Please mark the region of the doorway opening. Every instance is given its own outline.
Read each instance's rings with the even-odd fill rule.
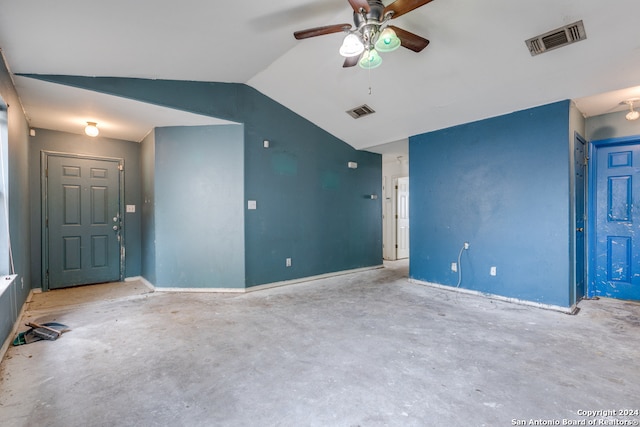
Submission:
[[[383,193],[384,197],[383,210],[383,259],[388,261],[408,259],[410,255],[409,226],[409,183],[408,154],[400,154],[383,155]]]

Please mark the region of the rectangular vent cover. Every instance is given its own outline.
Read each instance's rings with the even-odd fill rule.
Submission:
[[[529,39],[525,42],[532,56],[538,55],[547,51],[561,47],[579,41],[587,39],[586,34],[582,20],[576,22]]]
[[[346,111],[349,115],[356,119],[360,118],[361,117],[375,113],[375,112],[372,108],[365,104],[362,105],[354,108],[350,110]]]

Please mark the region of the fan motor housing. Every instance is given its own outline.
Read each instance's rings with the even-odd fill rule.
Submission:
[[[353,17],[356,28],[359,28],[369,22],[373,21],[379,24],[383,20],[384,10],[385,6],[383,5],[382,1],[378,0],[370,0],[368,2],[370,7],[370,11],[366,14],[354,12]]]

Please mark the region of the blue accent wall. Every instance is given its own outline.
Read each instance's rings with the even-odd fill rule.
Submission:
[[[307,277],[321,274],[382,264],[382,225],[381,202],[382,160],[380,155],[357,150],[252,88],[241,84],[134,79],[127,78],[27,75],[33,78],[92,90],[233,121],[244,125],[243,143],[244,157],[236,166],[244,172],[244,219],[245,287]],[[167,172],[167,177],[160,178],[157,161],[161,155],[156,151],[155,180],[171,181],[171,175],[181,179],[184,173],[180,171]],[[156,280],[161,281],[160,272],[166,260],[156,251],[155,266]],[[156,239],[160,239],[159,207],[154,207]],[[248,211],[247,200],[257,201],[257,209]],[[347,168],[348,161],[358,162],[358,169]],[[272,143],[269,149],[262,148],[265,139]],[[285,258],[292,258],[291,268],[285,265]],[[202,266],[202,271],[193,276],[206,275],[206,266]],[[155,150],[161,149],[156,134]],[[184,281],[186,287],[198,286]],[[159,241],[154,250],[160,251]]]
[[[28,136],[29,128],[9,73],[3,60],[0,60],[0,95],[6,106],[7,121],[6,126],[7,132],[6,136],[8,153],[4,152],[5,172],[7,179],[8,196],[3,193],[2,198],[7,198],[9,202],[9,228],[16,279],[0,298],[0,346],[9,336],[24,303],[29,293],[32,281],[30,271],[31,258],[29,218],[30,214],[29,197],[29,143]],[[2,253],[3,259],[0,263],[2,275],[11,273],[6,248],[9,243],[5,240],[1,244],[5,249]],[[7,228],[4,220],[0,226]]]
[[[470,249],[463,252],[461,260],[462,278],[460,287],[491,294],[563,307],[570,307],[570,232],[569,100],[485,120],[411,137],[409,144],[411,200],[410,211],[411,224],[410,247],[411,254],[410,277],[417,280],[456,287],[458,274],[451,271],[451,263],[456,261],[464,242],[470,242]],[[491,266],[497,267],[497,276],[489,275]]]
[[[142,251],[141,264],[141,274],[151,283],[156,283],[157,278],[156,273],[156,247],[155,222],[155,132],[150,132],[141,142],[140,164],[142,201],[141,212],[141,247]]]
[[[155,229],[156,277],[154,284],[159,287],[209,288],[243,288],[245,268],[244,257],[244,224],[243,129],[241,125],[176,127],[158,128],[155,132]]]
[[[382,161],[380,155],[355,149],[251,88],[245,88],[245,102],[251,101],[251,114],[246,124],[245,143],[246,199],[257,201],[257,209],[246,212],[246,232],[247,286],[251,286],[382,264],[382,213],[381,203]],[[349,169],[347,165],[351,160],[358,163],[357,169]],[[269,139],[270,147],[265,149],[262,142]],[[291,267],[286,267],[286,258],[291,258]],[[370,199],[371,194],[379,195],[379,199]]]

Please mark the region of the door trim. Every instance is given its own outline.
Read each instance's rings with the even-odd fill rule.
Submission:
[[[574,138],[572,142],[571,157],[571,180],[571,200],[570,204],[571,220],[571,231],[570,235],[571,249],[571,256],[572,260],[570,301],[573,306],[587,296],[588,280],[588,272],[590,264],[589,255],[589,245],[591,240],[588,235],[590,222],[592,217],[589,212],[590,200],[591,200],[590,193],[589,180],[591,176],[590,170],[591,162],[588,161],[590,157],[590,145],[586,139],[578,132],[574,132]],[[580,190],[576,187],[576,179],[575,146],[581,142],[584,146],[584,156],[586,163],[584,169],[585,177],[583,181],[584,186],[582,190],[584,192],[583,209],[583,229],[584,227],[582,252],[583,264],[583,271],[579,272],[577,267],[579,254],[578,250],[577,225],[577,214],[578,208],[576,200],[576,191]],[[578,296],[578,284],[579,274],[582,274],[583,286],[583,294]]]
[[[119,268],[119,277],[120,281],[124,280],[125,265],[126,261],[125,256],[125,230],[126,228],[124,210],[124,159],[121,158],[80,154],[41,150],[40,168],[41,176],[41,287],[42,291],[49,291],[48,269],[49,265],[48,236],[47,214],[48,210],[48,168],[47,168],[49,157],[62,157],[79,159],[109,161],[118,163],[120,173],[119,177],[118,200],[119,207],[118,209],[122,224],[120,229],[119,250],[120,257]]]
[[[596,200],[595,194],[597,186],[597,150],[604,147],[632,145],[640,145],[640,135],[629,136],[590,141],[588,153],[588,188],[587,194],[588,202],[588,211],[587,218],[592,219],[585,224],[587,231],[587,246],[588,250],[587,269],[586,297],[591,298],[595,297],[595,281],[596,276],[595,272],[596,258],[596,242],[595,238],[596,232],[595,222],[596,208],[595,204]]]

